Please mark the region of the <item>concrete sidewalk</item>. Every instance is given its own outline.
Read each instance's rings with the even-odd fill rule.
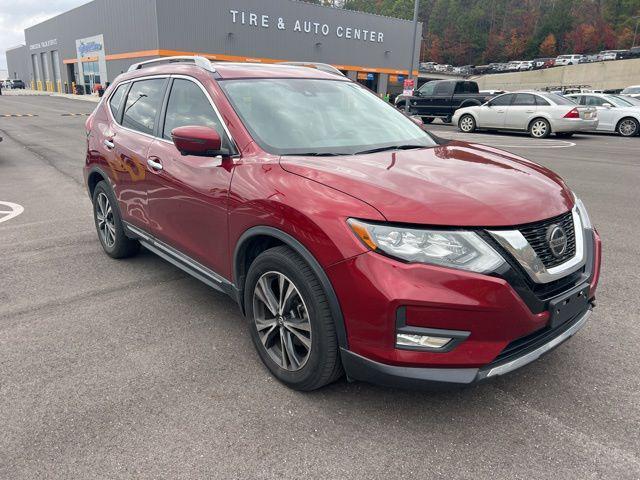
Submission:
[[[20,89],[10,90],[2,89],[2,95],[11,96],[49,96],[66,98],[74,100],[86,101],[91,102],[98,103],[100,99],[97,95],[76,95],[70,94],[56,93],[41,91],[26,89]]]

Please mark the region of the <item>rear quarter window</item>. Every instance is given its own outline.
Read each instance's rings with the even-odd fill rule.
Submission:
[[[126,84],[122,84],[117,87],[115,91],[111,96],[109,100],[109,107],[114,118],[119,122],[120,120],[120,114],[122,102],[127,85]]]

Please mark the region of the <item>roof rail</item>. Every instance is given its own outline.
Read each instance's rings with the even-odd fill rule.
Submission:
[[[167,57],[162,57],[149,60],[133,64],[129,67],[128,72],[144,68],[153,64],[166,62],[167,63],[192,62],[196,65],[210,72],[215,72],[215,69],[212,64],[207,58],[200,56],[171,56]]]
[[[345,76],[340,70],[333,66],[325,63],[309,62],[277,62],[281,65],[296,66],[302,66],[310,68],[314,68],[321,71],[342,76]]]

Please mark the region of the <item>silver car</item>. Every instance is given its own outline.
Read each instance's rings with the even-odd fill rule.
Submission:
[[[583,94],[573,94],[569,96],[572,100],[581,105],[589,106],[597,109],[600,122],[595,130],[605,132],[615,132],[622,136],[628,137],[637,136],[640,132],[640,108],[633,103],[631,99],[627,99],[622,96],[608,94],[590,93]]]
[[[564,97],[553,93],[529,91],[502,94],[482,105],[462,108],[457,110],[452,119],[462,132],[469,133],[479,129],[528,131],[533,138],[545,138],[552,133],[559,137],[569,137],[575,133],[589,131],[596,129],[598,125],[598,118],[596,109],[592,107],[583,107]]]

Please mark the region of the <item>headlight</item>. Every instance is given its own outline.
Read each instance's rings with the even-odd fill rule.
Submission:
[[[588,229],[592,230],[593,228],[592,224],[589,217],[588,213],[584,204],[574,193],[574,197],[576,206],[580,217],[582,221],[584,229]]]
[[[373,250],[409,263],[424,263],[482,273],[492,272],[504,262],[502,257],[476,233],[469,231],[428,230],[404,228],[388,225],[367,223],[359,220],[349,219],[348,223],[354,232],[366,246]]]

